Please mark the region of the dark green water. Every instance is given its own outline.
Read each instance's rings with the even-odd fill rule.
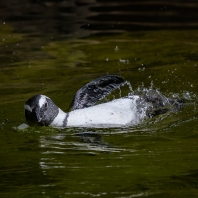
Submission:
[[[149,31],[107,36],[95,36],[82,39],[69,39],[65,37],[45,37],[14,33],[9,25],[2,23],[0,34],[0,138],[0,197],[29,197],[120,197],[198,197],[198,116],[197,103],[198,85],[197,81],[198,71],[198,31]],[[107,73],[120,75],[131,83],[133,90],[152,87],[159,90],[168,97],[180,97],[188,100],[185,106],[179,113],[169,113],[147,120],[138,126],[134,127],[111,129],[93,129],[79,128],[55,129],[48,127],[32,128],[22,131],[18,131],[13,128],[25,122],[23,111],[23,105],[28,98],[38,93],[47,95],[54,100],[56,104],[66,111],[76,90],[93,79]],[[98,134],[102,139],[93,143],[82,142],[83,133]],[[122,95],[126,94],[123,90]]]

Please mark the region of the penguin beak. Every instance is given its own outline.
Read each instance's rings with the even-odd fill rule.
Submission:
[[[44,118],[44,113],[40,107],[38,107],[31,109],[27,104],[25,107],[25,116],[27,121],[30,125],[35,124],[44,125],[41,123],[43,118]]]

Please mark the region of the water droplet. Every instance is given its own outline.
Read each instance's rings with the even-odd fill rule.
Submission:
[[[119,59],[119,62],[122,63],[128,64],[129,62],[129,60]]]

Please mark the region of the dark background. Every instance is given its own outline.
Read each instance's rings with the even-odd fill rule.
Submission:
[[[55,34],[60,33],[65,35],[82,36],[87,34],[104,33],[108,33],[128,31],[171,29],[198,29],[198,2],[191,0],[186,1],[178,0],[167,1],[131,0],[0,0],[0,16],[2,23],[5,22],[13,25],[16,32],[32,34]]]

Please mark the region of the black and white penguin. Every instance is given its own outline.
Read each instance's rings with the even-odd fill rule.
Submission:
[[[33,125],[37,124],[42,126],[63,127],[121,127],[140,124],[145,118],[164,113],[168,111],[167,106],[173,105],[180,106],[180,104],[175,100],[167,98],[161,94],[153,90],[148,91],[144,96],[134,95],[129,96],[122,98],[116,99],[112,101],[106,103],[95,105],[95,103],[102,99],[111,92],[121,86],[125,84],[125,82],[121,77],[113,75],[107,75],[96,79],[90,82],[77,91],[71,104],[72,110],[67,113],[64,112],[58,107],[55,104],[50,98],[44,95],[36,95],[32,97],[26,102],[24,107],[25,111],[25,116],[28,124]]]

